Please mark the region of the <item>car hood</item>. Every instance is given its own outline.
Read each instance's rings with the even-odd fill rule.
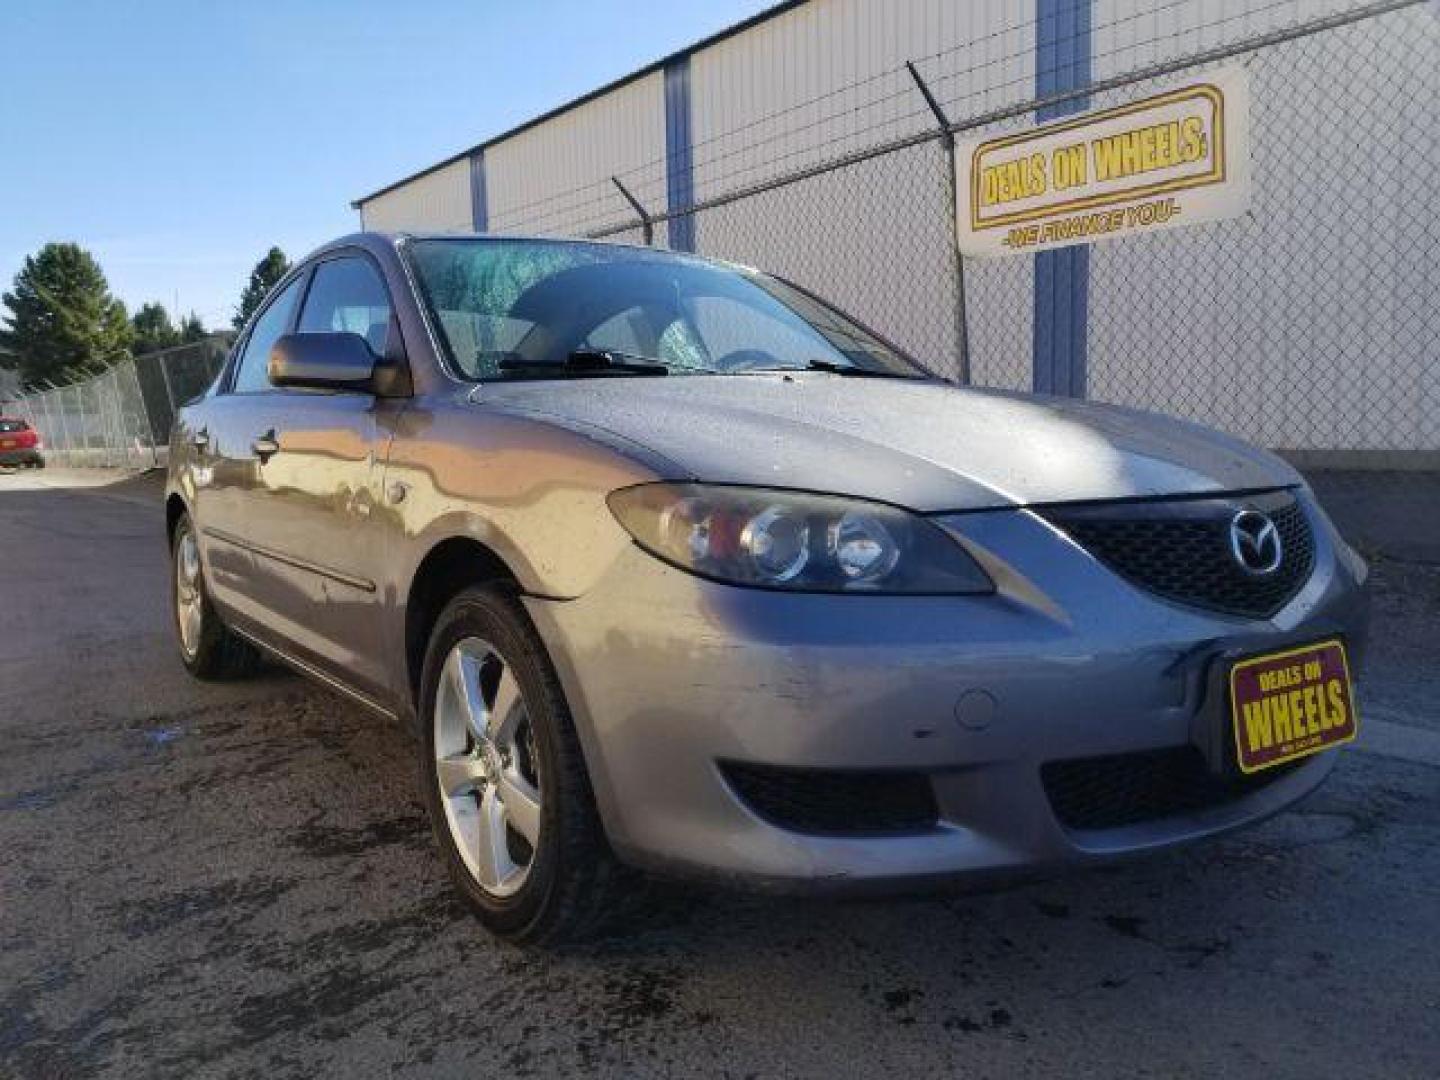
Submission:
[[[820,373],[789,375],[628,377],[484,384],[471,397],[477,404],[532,416],[594,434],[606,433],[651,450],[666,478],[781,487],[855,495],[928,511],[993,508],[1032,504],[1245,490],[1300,483],[1295,470],[1273,455],[1202,426],[1132,409],[1060,398],[954,387],[940,382],[859,378]]]

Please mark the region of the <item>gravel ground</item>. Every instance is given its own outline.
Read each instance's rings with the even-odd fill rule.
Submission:
[[[784,902],[655,886],[606,940],[569,956],[523,952],[493,943],[451,898],[421,814],[408,738],[338,699],[279,672],[222,689],[189,682],[174,658],[164,611],[165,560],[153,479],[85,489],[55,474],[0,475],[0,976],[0,1077],[548,1076],[582,1070],[617,1076],[1067,1075],[1098,1076],[1433,1077],[1440,1073],[1440,885],[1440,740],[1437,729],[1440,586],[1435,567],[1382,561],[1377,571],[1377,648],[1361,699],[1366,738],[1343,756],[1330,783],[1304,804],[1245,834],[1154,859],[1005,892],[954,898],[845,904]]]

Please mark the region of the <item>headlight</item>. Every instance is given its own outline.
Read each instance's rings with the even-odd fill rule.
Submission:
[[[787,491],[697,484],[653,483],[620,490],[609,495],[610,510],[641,547],[661,559],[691,573],[733,584],[798,591],[888,594],[968,594],[993,592],[993,582],[956,541],[926,518],[893,506],[848,498]]]

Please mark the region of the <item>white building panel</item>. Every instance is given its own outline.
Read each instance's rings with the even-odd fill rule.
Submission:
[[[946,0],[815,0],[698,52],[690,61],[696,198],[700,201],[934,127],[936,122],[904,64],[912,60],[953,120],[1024,100],[1034,93],[1034,23],[1029,9],[999,0],[959,4]],[[696,224],[696,249],[784,274],[838,303],[909,349],[940,373],[953,376],[959,369],[956,262],[949,236],[948,165],[937,140],[699,214]],[[1007,341],[1030,332],[1029,305],[1002,326],[972,324],[972,352],[979,356],[1002,334]]]
[[[1092,19],[1093,76],[1100,80],[1187,57],[1323,17],[1365,6],[1370,0],[1158,0],[1093,0]]]
[[[448,232],[469,231],[472,227],[472,210],[468,159],[461,159],[412,180],[361,205],[362,228],[384,232],[406,230]]]
[[[665,152],[665,123],[662,72],[655,72],[580,105],[485,149],[490,231],[520,231],[549,234],[582,234],[606,224],[634,216],[610,180],[652,162],[662,179],[657,203],[649,190],[644,194],[657,212],[664,209],[663,163]]]
[[[903,64],[912,60],[955,120],[1030,97],[1033,89],[1034,28],[1031,8],[1002,0],[956,3],[952,0],[817,0],[783,13],[694,54],[690,63],[696,193],[699,199],[935,126],[933,118]]]

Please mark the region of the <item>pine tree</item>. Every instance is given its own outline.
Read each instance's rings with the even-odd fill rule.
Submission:
[[[0,323],[0,364],[18,369],[23,383],[63,382],[91,367],[106,366],[126,356],[134,334],[123,304],[112,296],[98,262],[86,251],[74,243],[49,243],[26,261],[14,280],[13,289],[0,299],[7,311]]]
[[[269,291],[290,269],[290,263],[280,248],[272,247],[253,269],[233,319],[234,329],[240,330],[260,305]]]
[[[180,343],[181,336],[171,322],[169,314],[161,303],[146,303],[137,310],[131,321],[134,332],[133,351],[138,355],[170,348]]]
[[[197,314],[192,311],[182,319],[179,329],[180,342],[187,345],[204,339],[209,335]]]

